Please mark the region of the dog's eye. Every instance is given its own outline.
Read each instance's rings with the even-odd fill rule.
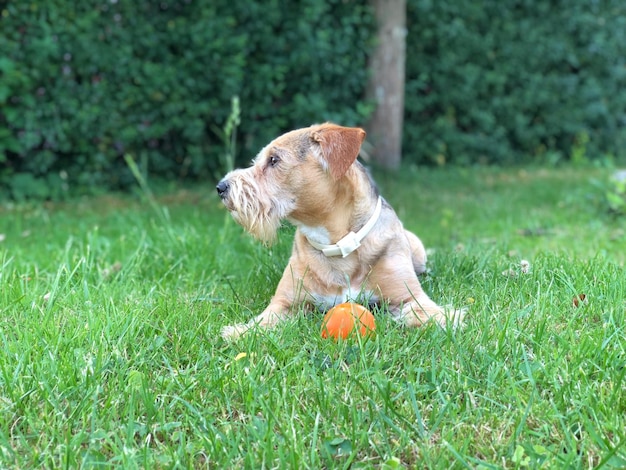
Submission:
[[[280,158],[274,155],[272,155],[271,157],[270,155],[268,162],[268,166],[273,167],[274,167],[279,163],[280,159]]]

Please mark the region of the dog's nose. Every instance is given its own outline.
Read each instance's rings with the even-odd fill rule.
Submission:
[[[216,188],[218,195],[223,199],[225,196],[229,188],[229,184],[226,180],[222,180],[217,184]]]

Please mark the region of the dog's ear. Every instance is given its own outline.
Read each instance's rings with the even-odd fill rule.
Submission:
[[[348,169],[354,162],[358,156],[362,142],[365,138],[366,134],[364,130],[359,128],[352,128],[344,127],[332,124],[325,124],[311,133],[311,139],[320,145],[323,158],[327,163],[331,174],[335,179],[339,179],[346,173]]]

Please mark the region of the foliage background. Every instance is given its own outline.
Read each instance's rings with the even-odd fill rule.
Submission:
[[[406,155],[416,152],[419,161],[466,163],[510,163],[528,159],[542,163],[600,158],[605,154],[623,157],[626,140],[626,95],[620,91],[626,86],[626,4],[620,0],[574,1],[495,0],[466,2],[415,0],[407,2],[409,8],[405,146]]]
[[[58,197],[79,192],[126,187],[134,180],[123,155],[131,154],[145,175],[169,179],[206,180],[220,175],[225,142],[221,129],[229,114],[232,96],[240,96],[242,116],[237,136],[238,163],[246,163],[267,140],[284,130],[326,120],[362,126],[372,108],[363,98],[368,77],[367,59],[374,42],[374,20],[366,0],[318,0],[229,2],[225,0],[105,1],[32,0],[1,4],[0,48],[0,198]],[[626,5],[618,0],[550,2],[516,0],[469,2],[408,0],[407,81],[404,160],[417,164],[547,162],[623,156],[626,140],[626,95],[620,92],[626,85]]]
[[[285,128],[330,118],[352,125],[361,122],[368,111],[357,103],[367,81],[366,61],[371,35],[371,18],[366,7],[355,2],[303,0],[289,3],[289,8],[280,0],[240,2],[213,0],[206,2],[187,0],[146,1],[88,0],[77,2],[55,0],[12,2],[3,7],[0,68],[0,179],[5,195],[53,197],[72,189],[125,187],[134,179],[123,159],[125,153],[131,154],[145,173],[166,178],[205,178],[214,176],[224,147],[219,130],[229,114],[232,96],[239,95],[242,103],[242,125],[239,133],[240,153],[250,159],[261,143]]]

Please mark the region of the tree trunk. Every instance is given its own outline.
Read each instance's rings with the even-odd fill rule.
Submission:
[[[404,110],[405,66],[406,46],[406,0],[370,0],[374,9],[378,27],[376,48],[370,60],[370,71],[371,75],[368,90],[368,98],[376,103],[376,108],[367,126],[368,139],[374,146],[372,156],[375,162],[384,167],[392,169],[398,168],[401,162],[403,118]]]

